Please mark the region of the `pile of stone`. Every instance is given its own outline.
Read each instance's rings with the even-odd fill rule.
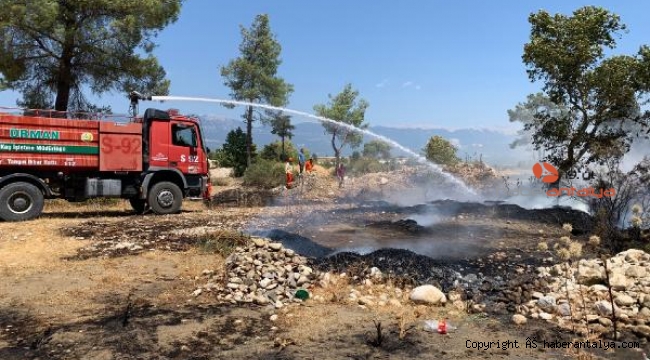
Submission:
[[[539,278],[548,280],[548,289],[547,293],[537,292],[532,294],[532,299],[518,308],[519,313],[525,317],[542,319],[553,322],[564,328],[576,328],[580,331],[604,332],[611,331],[612,319],[618,319],[619,329],[630,330],[641,337],[650,338],[650,275],[650,255],[641,250],[631,249],[614,256],[606,261],[614,303],[613,310],[607,283],[607,274],[603,261],[599,259],[584,259],[572,265],[566,263],[537,269]],[[525,321],[520,315],[512,320],[521,323]]]
[[[309,289],[318,277],[311,267],[306,265],[306,258],[296,254],[293,250],[284,248],[282,244],[263,238],[252,238],[250,244],[245,247],[239,247],[225,260],[226,272],[226,278],[215,278],[212,271],[204,271],[203,275],[209,279],[208,283],[194,292],[195,297],[199,295],[204,291],[216,292],[219,300],[235,303],[254,303],[260,305],[273,305],[279,309],[288,303],[301,301],[295,294],[300,289]]]
[[[458,177],[461,177],[463,181],[474,186],[480,185],[482,182],[496,179],[497,175],[495,170],[482,161],[476,162],[461,162],[453,166],[444,168]]]

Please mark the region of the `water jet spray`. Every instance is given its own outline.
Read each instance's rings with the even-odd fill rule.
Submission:
[[[331,119],[300,111],[279,107],[264,104],[260,104],[234,100],[193,97],[169,96],[151,96],[151,101],[186,101],[207,102],[234,105],[235,106],[249,106],[261,108],[269,110],[285,112],[304,117],[314,119],[321,122],[325,122],[346,128],[353,131],[358,131],[390,144],[395,147],[408,154],[420,163],[425,165],[434,171],[442,175],[448,180],[462,188],[464,191],[473,195],[478,195],[475,191],[468,186],[461,180],[446,172],[439,166],[430,162],[424,157],[396,142],[386,137],[367,130],[358,128],[352,125],[344,123]]]

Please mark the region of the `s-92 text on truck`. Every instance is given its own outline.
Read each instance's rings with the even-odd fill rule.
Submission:
[[[134,115],[129,122],[69,118],[68,114],[44,110],[25,110],[15,115],[0,107],[0,219],[7,221],[18,221],[36,218],[42,213],[45,199],[63,198],[74,203],[93,198],[108,197],[128,199],[134,210],[140,214],[149,209],[156,214],[172,214],[180,211],[183,199],[187,197],[209,199],[210,185],[207,151],[198,120],[178,114],[176,110],[165,111],[149,108],[141,118],[137,116],[137,102],[146,98],[134,91],[130,96]]]

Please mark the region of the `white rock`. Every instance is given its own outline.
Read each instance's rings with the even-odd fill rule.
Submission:
[[[636,300],[627,294],[621,293],[616,296],[614,300],[617,305],[624,306],[630,306],[636,303]]]
[[[604,285],[600,284],[596,284],[591,286],[590,285],[589,289],[594,292],[607,292],[608,290],[608,288]]]
[[[602,300],[595,303],[594,306],[597,312],[602,316],[611,316],[612,314],[612,307],[610,302],[608,301]],[[620,308],[617,307],[619,306],[614,305],[614,311],[616,316],[620,316]]]
[[[555,311],[556,303],[556,299],[552,296],[547,295],[537,300],[537,306],[541,309],[546,312],[551,312]]]
[[[514,314],[511,321],[517,325],[521,325],[526,324],[527,320],[526,317],[520,314]]]
[[[416,303],[421,303],[433,305],[442,304],[446,303],[447,300],[445,294],[441,290],[436,287],[432,285],[423,285],[417,287],[413,289],[410,295],[410,300]]]
[[[259,238],[253,238],[251,239],[255,246],[260,247],[264,247],[266,243],[267,242],[263,239]]]
[[[646,307],[643,307],[639,312],[638,316],[645,319],[650,319],[650,309]]]
[[[273,281],[272,279],[267,278],[263,278],[263,279],[259,281],[259,285],[263,288],[267,288]]]
[[[569,304],[567,303],[562,303],[557,306],[557,313],[562,316],[570,316],[571,314],[571,308]]]
[[[629,249],[616,255],[616,258],[624,257],[625,261],[632,262],[639,262],[647,258],[648,254],[647,255],[644,251],[637,249]]]
[[[542,310],[539,314],[539,318],[545,320],[551,320],[553,317],[554,316],[550,314],[543,311]]]
[[[610,277],[610,284],[613,290],[626,290],[630,285],[630,280],[621,272],[617,272],[619,271],[613,273]]]
[[[644,267],[636,265],[631,265],[633,266],[628,267],[625,273],[626,276],[636,278],[642,278],[646,276],[646,270]]]

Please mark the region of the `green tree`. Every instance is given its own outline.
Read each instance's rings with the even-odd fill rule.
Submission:
[[[363,99],[357,100],[359,92],[353,89],[351,84],[347,84],[341,92],[335,96],[328,95],[330,100],[328,105],[319,104],[313,107],[317,115],[342,123],[354,126],[360,129],[366,129],[369,125],[364,123],[365,111],[369,105],[367,101]],[[328,122],[321,123],[325,129],[325,133],[331,135],[331,143],[335,157],[335,165],[338,166],[342,149],[346,144],[353,148],[359,147],[363,139],[362,133],[350,129],[346,127]]]
[[[291,117],[281,112],[276,112],[272,114],[270,122],[272,128],[271,133],[280,137],[282,145],[281,148],[282,149],[281,158],[285,158],[284,157],[286,153],[285,146],[285,138],[291,139],[293,136],[293,131],[295,128],[295,126],[291,124]]]
[[[3,36],[0,46],[0,88],[4,87],[18,91],[23,95],[18,105],[31,108],[52,108],[59,111],[73,110],[85,110],[91,107],[82,90],[87,89],[96,94],[117,90],[125,93],[133,90],[164,95],[168,93],[169,81],[165,79],[165,72],[152,54],[155,44],[153,40],[163,28],[177,20],[183,0],[154,0],[138,1],[116,0],[0,0],[0,32]]]
[[[382,141],[378,140],[373,140],[364,144],[363,151],[363,156],[368,157],[382,159],[389,159],[391,155],[390,153],[391,147],[390,145]]]
[[[285,157],[291,157],[297,160],[298,151],[294,145],[290,140],[286,140],[284,144],[279,141],[275,141],[265,145],[260,153],[260,157],[264,158],[264,159],[277,161],[279,160],[284,161]]]
[[[289,96],[293,91],[293,86],[276,75],[281,61],[280,57],[281,47],[271,32],[268,15],[263,14],[256,17],[250,29],[241,27],[242,42],[239,47],[240,57],[232,60],[225,66],[221,68],[221,75],[224,79],[224,84],[231,89],[231,97],[236,100],[252,103],[265,103],[275,106],[285,106]],[[264,112],[255,112],[253,106],[247,106],[243,117],[247,125],[246,130],[246,147],[247,165],[250,166],[253,152],[252,127],[254,120],[267,121]]]
[[[430,138],[423,150],[427,159],[428,160],[434,163],[442,165],[454,165],[458,163],[460,159],[457,156],[457,149],[451,142],[440,136],[437,135]]]
[[[588,6],[576,9],[570,17],[561,14],[551,15],[545,11],[530,14],[529,21],[531,25],[530,40],[524,47],[523,59],[531,82],[542,81],[544,94],[553,105],[539,107],[524,125],[524,130],[532,132],[532,142],[536,150],[542,149],[546,152],[545,160],[557,166],[561,176],[573,168],[587,166],[592,163],[602,164],[610,158],[620,158],[628,151],[631,143],[638,134],[624,130],[631,123],[643,129],[647,129],[650,113],[640,111],[640,105],[647,96],[650,82],[650,48],[643,45],[636,56],[622,55],[605,56],[606,50],[616,48],[616,38],[625,28],[618,16],[600,7]]]
[[[233,176],[238,177],[243,175],[247,167],[247,154],[245,150],[247,149],[246,135],[239,126],[236,130],[231,130],[227,135],[226,140],[222,148],[222,163],[224,167],[233,167]],[[253,158],[255,155],[255,146],[253,143],[251,147]]]

